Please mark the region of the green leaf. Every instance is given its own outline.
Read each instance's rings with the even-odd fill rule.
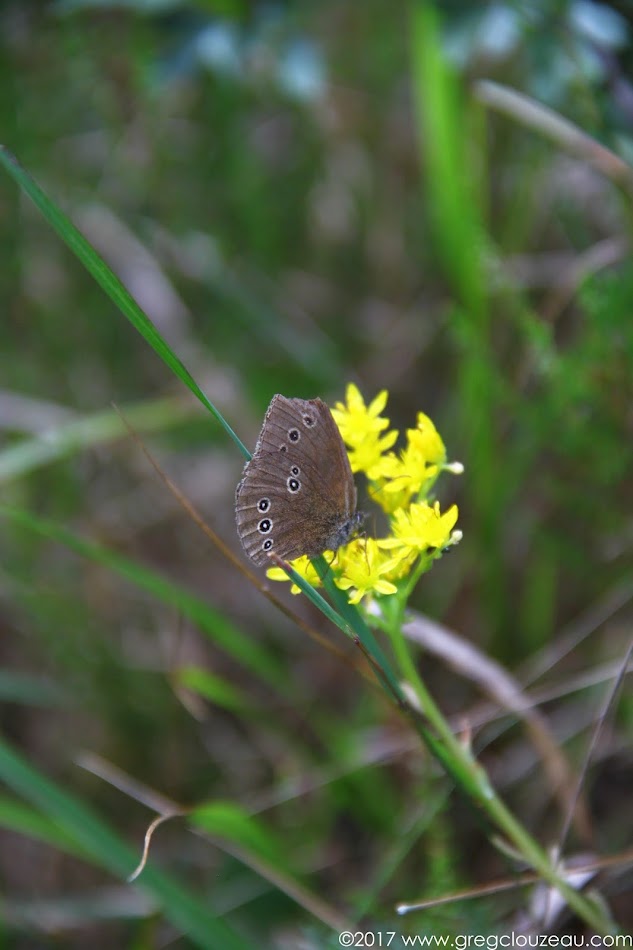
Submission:
[[[278,841],[262,823],[240,807],[229,801],[215,801],[205,803],[194,808],[189,817],[191,822],[208,833],[228,840],[282,871],[286,874],[290,874],[285,857],[287,846]]]
[[[47,816],[15,799],[3,795],[0,799],[0,826],[19,834],[54,847],[65,852],[85,859],[87,855],[84,849],[77,845],[72,835],[68,834]]]
[[[242,692],[221,678],[210,673],[198,667],[186,667],[176,671],[176,681],[178,685],[184,687],[197,693],[214,704],[232,711],[248,712],[250,704]]]

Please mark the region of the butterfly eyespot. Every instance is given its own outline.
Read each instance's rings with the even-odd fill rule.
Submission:
[[[315,421],[314,417],[306,413],[303,417],[303,421],[305,426],[307,427],[311,427],[315,425]]]
[[[269,509],[271,504],[269,498],[261,498],[257,505],[258,510],[263,513],[267,512]]]
[[[270,519],[266,518],[261,520],[258,525],[258,531],[263,534],[269,533],[272,529],[273,523]]]
[[[267,539],[263,542],[262,546],[262,550],[267,551],[269,551],[273,546],[273,540],[271,539]]]
[[[290,441],[294,443],[298,442],[300,438],[300,432],[296,429],[290,429],[288,433],[288,437]]]
[[[288,489],[291,493],[295,493],[299,491],[301,487],[301,484],[298,479],[291,477],[287,479],[287,483]]]
[[[294,465],[290,468],[290,471],[291,475],[296,477],[300,474],[300,470],[298,466]]]

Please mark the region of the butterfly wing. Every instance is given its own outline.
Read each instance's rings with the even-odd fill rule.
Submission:
[[[253,457],[247,464],[236,492],[236,517],[239,537],[248,555],[260,566],[269,562],[269,553],[274,552],[287,560],[304,554],[315,556],[348,540],[355,526],[356,491],[348,458],[339,431],[327,406],[319,399],[310,400],[290,399],[276,394],[269,406]]]

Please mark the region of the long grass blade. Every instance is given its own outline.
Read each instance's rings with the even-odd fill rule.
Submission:
[[[4,146],[0,146],[0,163],[9,174],[31,199],[45,218],[119,309],[171,370],[188,388],[214,417],[232,439],[247,460],[251,454],[222,415],[203,392],[177,355],[173,351],[119,279],[101,258],[83,235],[63,212],[51,201],[43,190]]]
[[[136,862],[136,855],[102,819],[79,799],[61,788],[27,762],[0,737],[0,779],[58,827],[61,833],[69,837],[75,850],[81,849],[91,863],[106,870],[118,878],[125,879]],[[152,896],[168,919],[197,945],[205,950],[247,950],[250,945],[225,923],[214,916],[203,902],[195,898],[172,879],[149,866],[137,886]]]

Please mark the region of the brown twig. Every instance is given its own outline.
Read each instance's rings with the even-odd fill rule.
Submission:
[[[592,166],[630,194],[633,194],[633,168],[626,162],[609,149],[581,130],[576,125],[553,110],[522,93],[489,80],[483,80],[474,83],[474,92],[477,99],[501,113],[511,117],[525,126],[539,132],[557,144]]]
[[[468,888],[440,896],[413,902],[400,903],[396,906],[396,910],[399,914],[403,915],[412,911],[432,908],[444,904],[453,903],[457,901],[479,898],[533,884],[541,881],[541,876],[532,872],[526,872],[511,878],[505,878],[474,888]],[[606,856],[578,866],[568,865],[565,870],[570,874],[592,874],[608,868],[629,864],[633,864],[633,848],[619,854]]]

